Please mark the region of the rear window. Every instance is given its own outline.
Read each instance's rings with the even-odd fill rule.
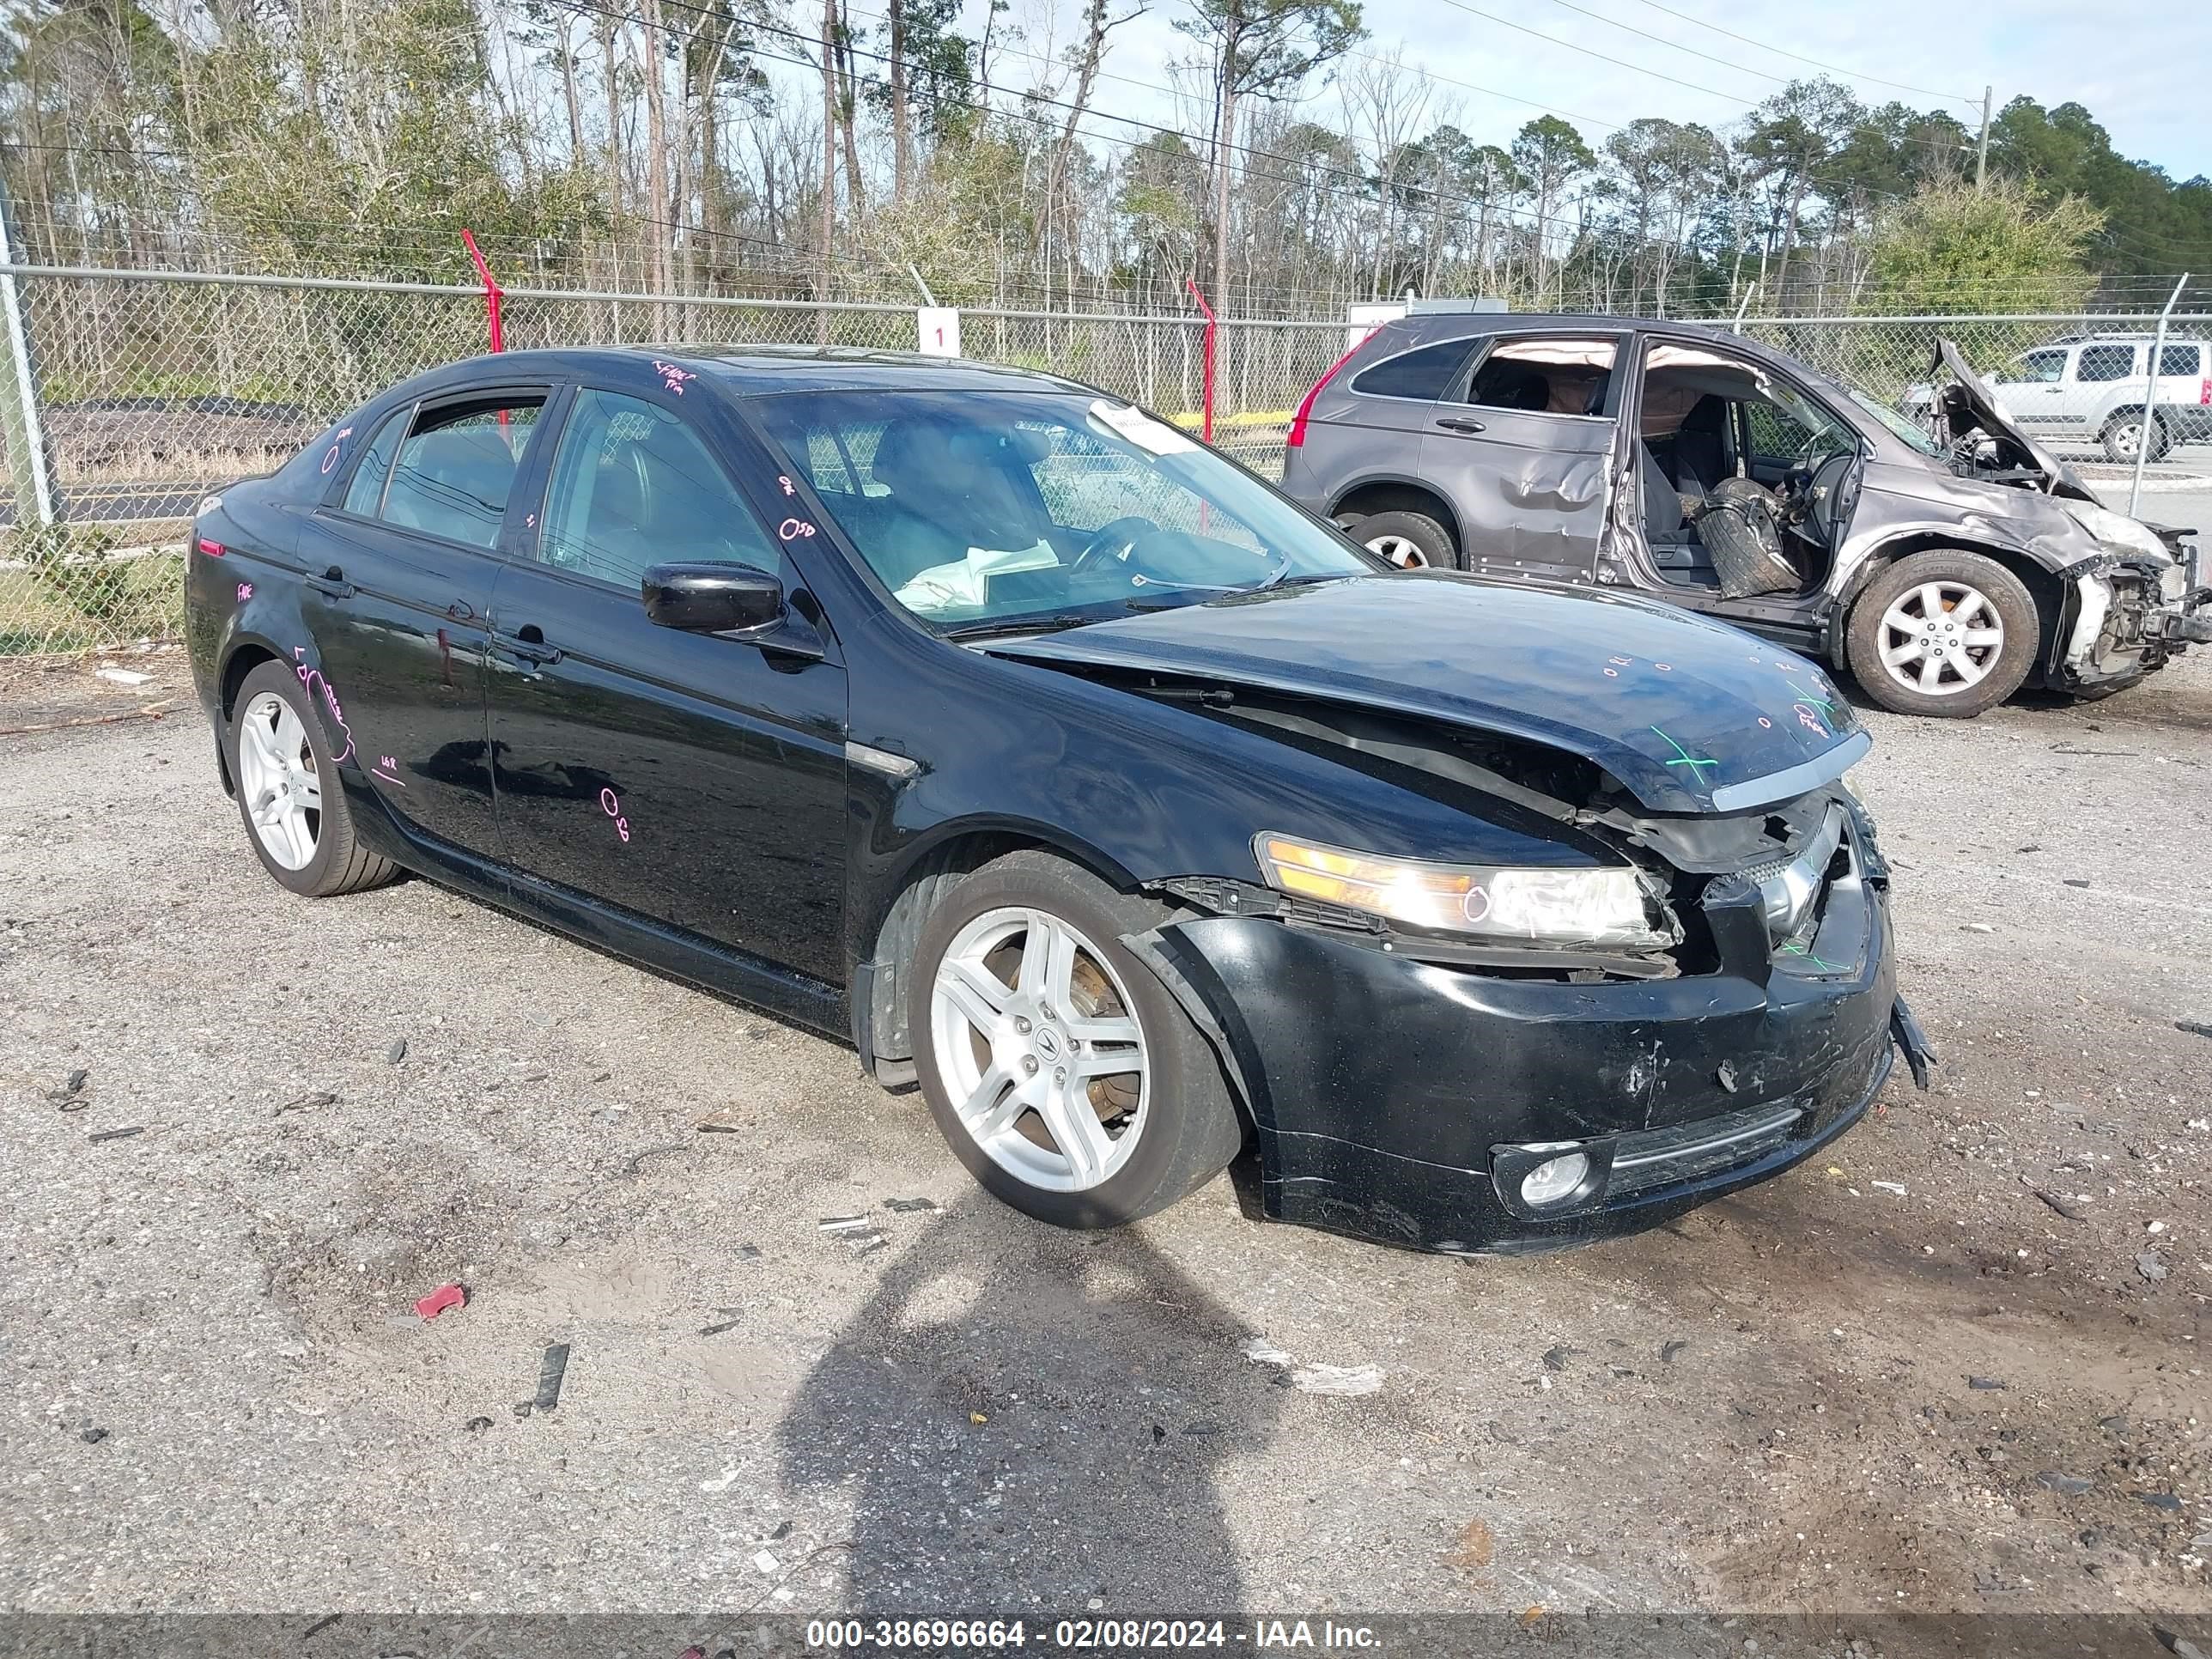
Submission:
[[[1477,371],[1465,401],[1474,405],[1511,410],[1560,415],[1594,415],[1602,412],[1614,362],[1618,342],[1607,337],[1547,335],[1500,340],[1489,352]]]
[[[399,448],[380,516],[389,523],[489,549],[495,544],[515,474],[536,426],[544,399],[532,396],[424,410]]]
[[[1436,401],[1449,392],[1475,342],[1463,338],[1421,348],[1389,358],[1364,370],[1352,379],[1350,389],[1355,393]]]

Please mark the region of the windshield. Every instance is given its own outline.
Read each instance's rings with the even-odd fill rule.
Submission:
[[[1377,568],[1272,490],[1181,433],[1127,404],[1081,392],[912,392],[777,395],[751,405],[855,548],[902,605],[926,621],[955,632],[981,625],[1086,620],[1295,580],[1370,573]]]
[[[1941,455],[1941,450],[1928,433],[1899,413],[1856,388],[1846,388],[1853,401],[1878,421],[1893,434],[1920,453],[1931,457]]]

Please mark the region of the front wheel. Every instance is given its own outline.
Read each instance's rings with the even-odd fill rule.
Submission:
[[[1043,853],[1022,852],[996,860],[959,882],[929,917],[917,945],[908,996],[919,1079],[935,1121],[953,1152],[984,1188],[1016,1209],[1056,1225],[1090,1229],[1118,1225],[1166,1207],[1224,1169],[1242,1146],[1242,1127],[1214,1050],[1157,977],[1119,942],[1123,934],[1146,932],[1168,915],[1164,908],[1115,891],[1079,868]]]
[[[2034,598],[2016,575],[1986,556],[1936,549],[1903,558],[1875,578],[1853,606],[1846,636],[1847,659],[1863,690],[1885,708],[1905,714],[1963,718],[1978,714],[2014,694],[2029,673],[2040,638]]]

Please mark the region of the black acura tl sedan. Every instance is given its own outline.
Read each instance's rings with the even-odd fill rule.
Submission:
[[[192,668],[251,846],[278,883],[310,896],[358,890],[413,870],[619,954],[852,1042],[871,1075],[920,1089],[957,1157],[1008,1204],[1066,1226],[1110,1226],[1166,1206],[1255,1147],[1261,1206],[1272,1217],[1442,1251],[1536,1249],[1638,1229],[1784,1169],[1853,1124],[1903,1054],[1923,1076],[1927,1048],[1894,988],[1886,864],[1844,774],[1871,740],[1818,668],[1729,627],[1630,596],[1516,591],[1449,572],[1397,573],[1211,448],[1096,389],[1030,372],[888,355],[578,349],[478,358],[408,380],[348,416],[284,468],[202,502],[186,578]]]

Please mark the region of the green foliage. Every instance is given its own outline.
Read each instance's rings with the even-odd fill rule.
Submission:
[[[28,572],[33,590],[89,625],[87,629],[70,623],[59,631],[66,637],[127,639],[175,633],[182,592],[177,579],[182,566],[175,556],[112,556],[116,535],[112,531],[62,525],[21,525],[0,541],[0,560],[20,562]]]
[[[2069,310],[2085,302],[2096,281],[2085,257],[2105,218],[2078,195],[2042,198],[2026,185],[2000,179],[1978,192],[1969,182],[1929,184],[1878,220],[1870,246],[1869,268],[1879,310],[1911,314],[1964,313],[2019,305],[2024,295],[2037,309]]]

